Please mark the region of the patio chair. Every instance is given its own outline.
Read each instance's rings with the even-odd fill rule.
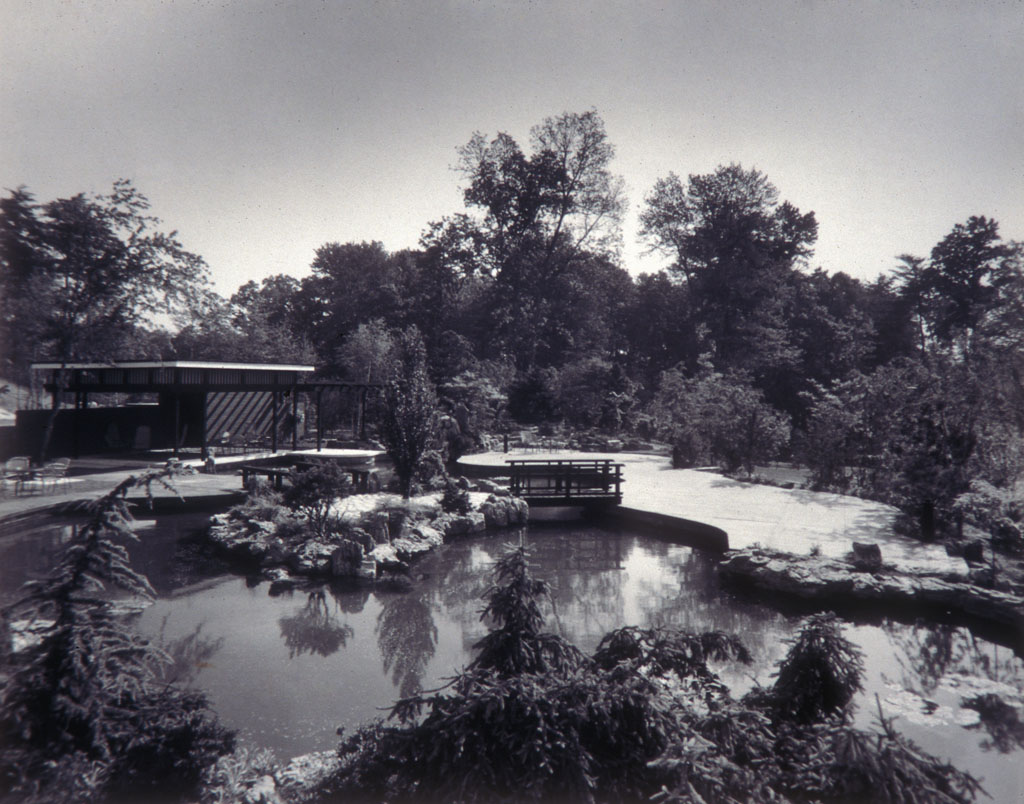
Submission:
[[[52,483],[53,490],[55,491],[59,482],[63,481],[66,491],[69,483],[67,473],[71,462],[69,458],[59,458],[46,464],[36,472],[37,477],[41,480],[43,493],[46,491],[47,482]]]
[[[5,489],[9,482],[13,482],[15,493],[16,496],[23,486],[26,480],[30,478],[31,474],[31,460],[27,457],[18,456],[8,459],[5,463],[3,469],[3,485]]]

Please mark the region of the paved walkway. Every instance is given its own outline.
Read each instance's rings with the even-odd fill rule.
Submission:
[[[86,465],[90,473],[70,476],[66,485],[62,480],[55,488],[49,487],[44,491],[38,483],[31,484],[17,496],[9,486],[0,497],[0,520],[72,501],[93,499],[103,494],[128,477],[160,464],[151,460],[135,460],[124,458],[107,459],[83,459],[77,469]],[[152,488],[154,497],[169,497],[180,496],[186,500],[240,493],[242,489],[238,464],[260,458],[281,457],[288,455],[330,457],[356,461],[373,459],[381,452],[373,450],[312,449],[272,453],[257,453],[217,457],[217,474],[207,474],[201,471],[203,463],[200,459],[182,460],[182,465],[197,470],[193,473],[174,478],[173,484],[178,494],[156,484]]]
[[[893,527],[898,510],[890,506],[849,496],[739,482],[710,471],[672,469],[668,457],[642,454],[561,452],[525,455],[493,452],[462,457],[461,464],[502,468],[509,459],[528,457],[547,459],[610,459],[624,464],[623,507],[693,520],[718,527],[727,533],[731,550],[758,545],[795,554],[806,554],[816,547],[824,556],[841,557],[850,551],[852,541],[880,543],[884,561],[904,567],[944,571],[965,571],[962,559],[949,557],[940,546],[924,544],[896,534]]]

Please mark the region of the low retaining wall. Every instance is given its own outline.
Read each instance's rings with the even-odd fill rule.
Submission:
[[[661,535],[667,535],[689,546],[717,552],[724,552],[729,549],[727,533],[720,528],[704,523],[675,516],[636,509],[621,505],[602,509],[599,513],[604,520],[655,531]]]

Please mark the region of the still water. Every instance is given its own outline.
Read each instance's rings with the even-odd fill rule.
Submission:
[[[207,516],[177,514],[139,523],[140,543],[132,546],[133,565],[148,575],[160,597],[138,619],[138,628],[174,655],[173,677],[204,691],[223,722],[249,742],[271,749],[281,758],[336,746],[338,727],[349,729],[383,713],[396,698],[440,685],[473,658],[473,644],[487,632],[479,616],[491,566],[513,533],[457,541],[418,562],[408,589],[331,584],[271,597],[267,584],[234,575],[204,551],[194,535]],[[716,668],[737,696],[755,683],[771,684],[772,672],[799,626],[799,618],[719,587],[714,556],[639,533],[591,527],[535,525],[521,535],[532,548],[537,574],[551,583],[554,597],[548,609],[548,628],[591,652],[605,633],[621,625],[674,626],[695,631],[720,630],[739,635],[754,656],[754,665]],[[857,724],[868,728],[875,719],[877,692],[886,716],[898,715],[897,726],[923,748],[983,777],[994,801],[1024,800],[1020,763],[1024,756],[1022,729],[997,731],[980,724],[977,712],[961,706],[962,699],[989,692],[1020,706],[1024,700],[1024,661],[1011,650],[951,625],[883,619],[846,625],[845,633],[865,651],[867,678],[858,702]],[[16,536],[0,538],[0,589],[46,568],[48,553],[60,546],[61,530],[39,519]]]

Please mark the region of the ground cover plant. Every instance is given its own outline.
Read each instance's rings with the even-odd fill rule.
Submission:
[[[477,645],[478,657],[443,689],[408,696],[395,704],[388,719],[364,726],[340,744],[341,769],[319,791],[320,800],[378,802],[610,801],[711,802],[970,802],[982,791],[974,778],[925,753],[899,734],[880,710],[877,729],[865,732],[851,726],[852,702],[861,685],[862,666],[859,652],[843,635],[837,618],[826,614],[809,618],[777,669],[774,683],[736,700],[712,668],[715,662],[750,661],[740,641],[722,633],[693,634],[675,629],[622,628],[608,634],[590,657],[556,635],[544,632],[540,602],[549,589],[530,573],[527,547],[511,547],[497,565],[481,616],[494,627]]]

